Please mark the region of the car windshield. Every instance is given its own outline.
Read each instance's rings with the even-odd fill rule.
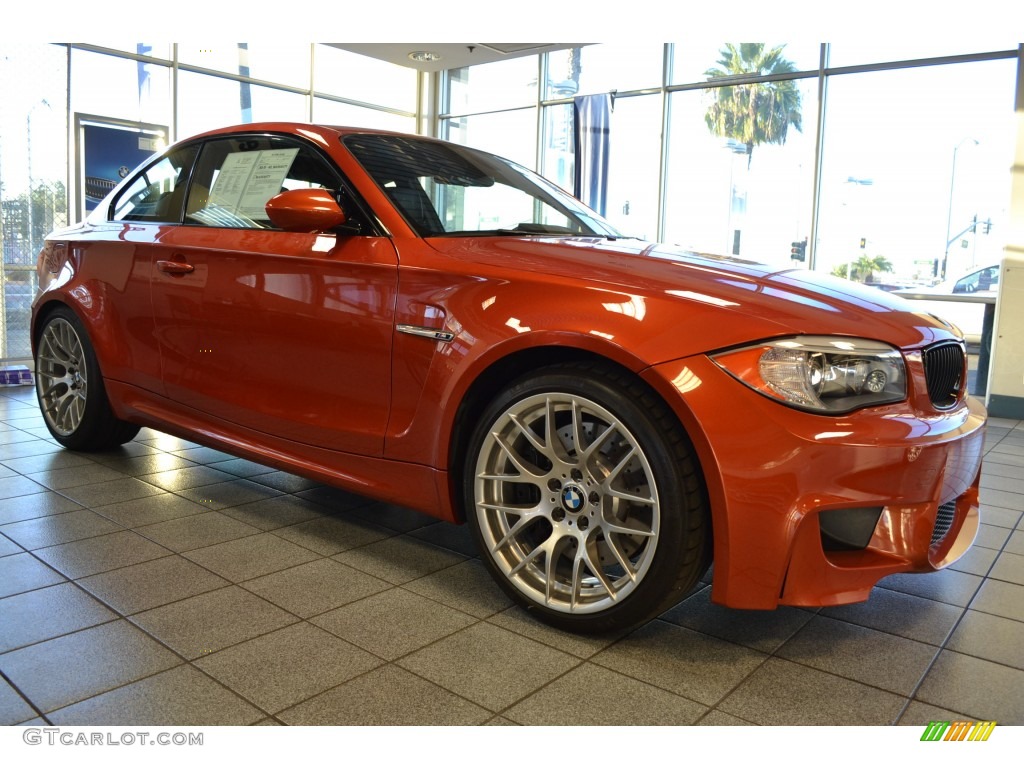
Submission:
[[[391,135],[357,134],[344,137],[345,145],[386,194],[413,229],[422,237],[449,236],[513,235],[622,237],[613,226],[552,183],[513,162],[469,148],[414,137]]]

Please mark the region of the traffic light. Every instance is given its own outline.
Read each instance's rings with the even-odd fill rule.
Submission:
[[[791,244],[791,259],[799,261],[805,261],[806,253],[807,239],[803,241],[793,242]]]

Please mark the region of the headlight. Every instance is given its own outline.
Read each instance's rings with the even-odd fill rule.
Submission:
[[[906,373],[902,356],[898,350],[881,342],[846,337],[800,336],[769,341],[715,355],[711,358],[722,368],[740,381],[765,395],[797,408],[820,413],[846,413],[860,408],[903,400],[906,396]]]

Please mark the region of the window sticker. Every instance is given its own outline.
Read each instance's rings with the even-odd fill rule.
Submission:
[[[219,208],[249,219],[267,219],[265,208],[266,202],[281,191],[285,179],[298,152],[298,148],[237,152],[229,154],[220,169],[209,198],[209,206]]]

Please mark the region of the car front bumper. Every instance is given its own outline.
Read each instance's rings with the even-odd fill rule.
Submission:
[[[935,411],[914,385],[907,401],[835,417],[797,411],[757,393],[732,378],[707,357],[697,356],[649,368],[645,377],[671,402],[693,441],[702,466],[712,512],[715,560],[712,601],[735,608],[770,609],[780,605],[822,606],[864,601],[878,580],[892,573],[934,571],[954,563],[970,546],[979,527],[978,493],[986,417],[984,406],[972,398],[947,411]],[[843,519],[870,521],[860,544],[839,548],[822,532]]]

